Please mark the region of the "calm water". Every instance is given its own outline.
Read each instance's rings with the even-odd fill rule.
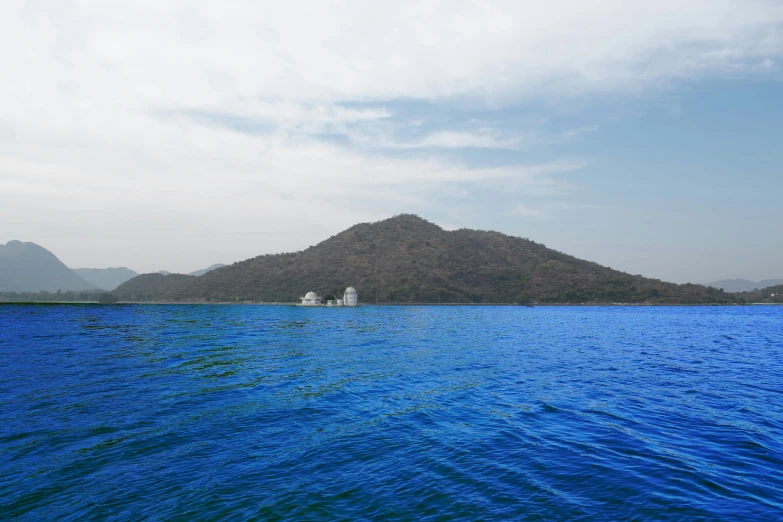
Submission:
[[[0,306],[0,519],[118,519],[330,519],[731,520],[783,520],[783,307],[665,308],[370,307],[343,309],[243,306]]]

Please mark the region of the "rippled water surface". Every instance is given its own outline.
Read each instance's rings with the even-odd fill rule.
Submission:
[[[783,307],[671,308],[366,307],[339,309],[256,306],[1,306],[0,316],[0,519],[121,519],[318,519],[745,520],[783,520]]]

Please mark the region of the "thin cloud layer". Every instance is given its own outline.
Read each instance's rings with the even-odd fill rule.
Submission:
[[[582,2],[429,2],[374,4],[363,2],[324,3],[311,1],[269,2],[134,2],[119,6],[102,2],[11,2],[3,7],[4,61],[20,72],[19,82],[38,90],[89,94],[91,99],[127,103],[137,99],[148,104],[211,105],[263,98],[309,100],[382,100],[402,97],[439,99],[464,95],[499,100],[524,96],[643,88],[656,82],[713,72],[735,71],[766,63],[780,53],[783,6],[774,0],[696,0],[689,2],[661,0],[653,2],[603,2],[599,5]],[[58,81],[32,86],[28,80],[51,79],[54,73]]]
[[[124,238],[138,246],[142,236],[166,249],[165,234],[182,227],[200,230],[203,235],[261,234],[265,240],[236,247],[223,259],[193,257],[180,268],[188,271],[216,261],[229,261],[261,253],[301,248],[352,223],[403,211],[419,211],[452,222],[472,211],[474,194],[515,194],[498,214],[540,218],[559,204],[554,199],[579,188],[572,180],[587,158],[564,151],[557,158],[528,160],[518,155],[499,166],[466,159],[469,150],[525,152],[537,147],[580,139],[597,128],[598,122],[573,129],[543,129],[539,126],[496,127],[490,124],[445,117],[433,124],[425,113],[413,120],[396,112],[391,101],[420,100],[440,106],[468,104],[480,112],[522,103],[553,103],[605,94],[628,95],[669,88],[682,80],[714,76],[763,75],[777,69],[782,51],[783,4],[774,1],[604,2],[599,6],[580,2],[343,2],[336,6],[314,1],[270,2],[76,2],[11,0],[0,7],[0,55],[6,74],[0,90],[0,186],[6,202],[0,209],[2,223],[19,223],[10,239],[37,239],[65,245],[82,236],[95,240]],[[106,252],[72,250],[68,261],[83,266],[128,264],[139,270],[162,268],[160,262],[136,247],[134,260],[110,258]],[[134,217],[101,224],[84,208]],[[281,215],[290,222],[276,233]]]

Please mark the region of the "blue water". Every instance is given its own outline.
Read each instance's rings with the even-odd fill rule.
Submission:
[[[120,520],[177,519],[602,520],[783,520],[783,307],[595,307],[588,308],[450,307],[361,307],[353,310],[262,306],[3,306],[0,316],[0,518],[83,520],[116,517]]]

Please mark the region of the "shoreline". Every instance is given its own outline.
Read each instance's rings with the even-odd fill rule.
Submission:
[[[773,306],[783,306],[783,303],[666,303],[554,303],[536,304],[532,306],[515,303],[361,303],[355,306],[341,307],[315,306],[300,306],[295,302],[228,302],[180,301],[120,301],[110,304],[103,304],[96,301],[0,301],[0,306],[7,305],[98,305],[102,306],[131,305],[173,305],[178,306],[189,305],[212,306],[284,306],[302,308],[345,308],[366,307],[391,307],[395,306],[410,307],[416,306],[439,307],[511,307],[528,308],[551,307],[708,307]]]

